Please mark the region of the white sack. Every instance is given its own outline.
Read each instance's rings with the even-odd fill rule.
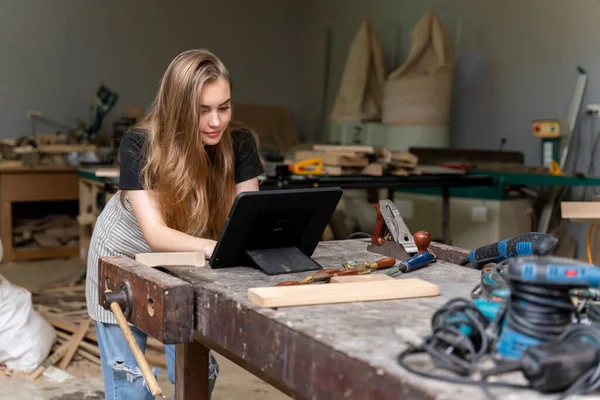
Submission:
[[[0,275],[0,364],[4,364],[11,370],[30,372],[37,368],[49,354],[52,346],[56,339],[56,331],[38,312],[34,310],[30,292],[22,288],[13,285]]]

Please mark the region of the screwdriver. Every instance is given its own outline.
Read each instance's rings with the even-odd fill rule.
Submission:
[[[406,273],[411,272],[424,267],[436,261],[436,259],[432,253],[428,251],[423,251],[405,261],[401,261],[397,266],[386,271],[384,271],[385,275],[394,276],[400,273]]]

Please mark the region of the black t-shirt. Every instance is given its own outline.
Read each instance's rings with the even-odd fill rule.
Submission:
[[[140,178],[140,172],[144,165],[145,160],[142,151],[144,143],[146,139],[146,133],[138,130],[131,130],[122,137],[119,150],[120,162],[119,190],[143,190]],[[235,130],[231,132],[233,144],[235,160],[235,184],[260,176],[264,171],[257,150],[250,132],[246,130]]]

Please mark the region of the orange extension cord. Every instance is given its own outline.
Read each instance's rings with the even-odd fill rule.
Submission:
[[[595,226],[595,224],[591,224],[588,232],[587,247],[587,254],[588,262],[591,264],[593,264],[591,251],[591,241],[593,233]]]

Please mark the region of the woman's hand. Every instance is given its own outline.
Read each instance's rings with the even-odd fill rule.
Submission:
[[[217,243],[216,241],[210,240],[209,243],[208,243],[203,246],[203,250],[205,257],[207,260],[211,258],[214,251],[215,247]]]

